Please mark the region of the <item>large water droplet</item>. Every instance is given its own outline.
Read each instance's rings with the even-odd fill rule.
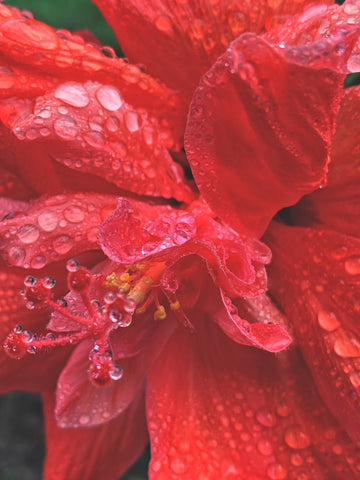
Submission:
[[[356,275],[360,274],[360,256],[356,255],[356,256],[349,257],[345,262],[345,269],[348,274],[352,275]]]
[[[288,428],[285,433],[285,441],[287,445],[291,448],[296,449],[304,449],[310,446],[310,440],[308,437],[299,426],[293,426],[289,428]]]
[[[86,107],[89,103],[89,96],[87,90],[80,83],[74,82],[66,82],[58,87],[55,92],[55,98],[56,98],[72,106],[79,107]]]
[[[318,322],[321,328],[322,328],[327,331],[331,332],[339,328],[341,325],[336,316],[335,313],[327,311],[328,310],[320,310],[318,313]]]
[[[287,470],[282,465],[278,463],[274,463],[274,464],[269,465],[267,469],[267,473],[268,477],[272,480],[282,480],[286,478],[287,476]]]
[[[70,140],[76,137],[76,136],[78,132],[78,128],[77,124],[75,120],[69,116],[63,116],[58,118],[57,118],[54,123],[54,129],[57,135],[62,138],[66,140]]]
[[[69,236],[65,235],[59,235],[53,242],[53,247],[56,253],[61,254],[65,254],[69,252],[71,250],[73,243],[72,239]]]
[[[71,223],[79,223],[83,221],[85,217],[85,213],[84,212],[80,207],[76,206],[68,206],[64,211],[64,216],[67,221]]]
[[[184,461],[182,459],[178,458],[175,458],[170,461],[170,467],[172,471],[176,474],[182,474],[186,472],[186,465]]]
[[[349,332],[344,331],[340,331],[338,334],[336,339],[334,343],[334,349],[335,353],[341,357],[346,358],[355,358],[360,357],[360,343],[358,339],[354,335]]]
[[[117,88],[109,85],[106,85],[99,88],[96,92],[96,96],[100,104],[106,109],[110,111],[115,111],[119,109],[122,105],[124,101],[119,92]]]
[[[160,15],[162,16],[157,17],[155,21],[155,24],[158,30],[163,32],[170,31],[172,28],[172,23],[169,17],[165,15]]]
[[[127,111],[124,116],[124,120],[126,126],[130,132],[134,132],[138,130],[139,128],[139,116],[137,112],[133,111]]]
[[[53,212],[49,211],[45,211],[41,213],[40,213],[38,217],[38,223],[42,230],[49,232],[53,231],[57,227],[58,221],[57,215]]]
[[[100,148],[104,146],[105,144],[105,139],[102,133],[94,131],[90,131],[83,135],[84,140],[91,146],[95,148]]]
[[[90,421],[90,417],[87,415],[84,414],[79,417],[79,424],[85,426],[83,425],[88,425]]]
[[[257,411],[255,415],[258,422],[262,425],[268,427],[274,427],[276,423],[276,419],[275,415],[265,408],[262,408]]]
[[[353,386],[353,387],[358,388],[360,387],[360,371],[355,371],[351,373],[349,377],[350,381]]]
[[[26,254],[25,253],[24,249],[21,248],[17,246],[13,246],[8,249],[7,254],[8,260],[10,264],[17,266],[22,266],[24,262]]]
[[[272,443],[271,443],[269,439],[265,439],[263,438],[258,441],[257,446],[258,452],[265,456],[267,456],[272,455],[273,451]]]
[[[31,224],[26,224],[21,227],[17,233],[19,240],[26,244],[30,244],[35,242],[39,237],[40,233],[38,228],[35,225]]]

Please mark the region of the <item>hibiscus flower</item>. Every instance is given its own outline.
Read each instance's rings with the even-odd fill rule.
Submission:
[[[151,438],[150,479],[356,479],[360,473],[358,411],[360,345],[355,318],[358,306],[356,287],[360,270],[355,182],[358,174],[356,135],[348,131],[349,122],[357,128],[359,88],[342,91],[345,73],[357,70],[360,4],[352,0],[341,6],[326,3],[288,2],[174,2],[150,3],[97,0],[97,4],[112,27],[131,64],[83,36],[55,30],[10,7],[0,5],[1,85],[2,188],[0,238],[2,257],[2,331],[4,350],[1,356],[2,391],[21,389],[42,392],[46,425],[45,479],[116,479],[128,468]],[[195,181],[184,179],[188,161]],[[149,75],[135,63],[145,64]]]

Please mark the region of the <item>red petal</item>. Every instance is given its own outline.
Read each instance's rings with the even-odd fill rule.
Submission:
[[[145,3],[138,0],[94,0],[95,4],[99,7],[116,35],[126,55],[135,63],[144,63],[152,75],[163,80],[172,87],[184,93],[186,98],[191,98],[192,93],[201,76],[227,47],[234,38],[246,31],[261,32],[266,27],[283,22],[287,17],[301,10],[308,0],[293,1],[289,0],[272,1],[261,0],[250,2],[243,0],[230,1],[226,0],[199,2],[194,0],[176,1],[167,0],[160,2],[151,1]]]
[[[28,186],[17,176],[11,172],[4,168],[0,167],[0,197],[6,197],[13,198],[19,200],[29,200],[34,194]]]
[[[121,188],[143,195],[160,196],[167,198],[175,197],[180,201],[191,199],[190,189],[185,186],[181,168],[172,159],[166,148],[166,144],[170,145],[174,142],[166,136],[159,124],[142,109],[134,108],[125,102],[119,90],[112,85],[105,85],[94,82],[67,82],[58,86],[56,90],[42,97],[38,97],[29,115],[19,112],[18,117],[12,117],[10,124],[18,140],[25,142],[25,146],[29,149],[28,141],[42,147],[45,154],[70,168],[102,177]]]
[[[344,70],[346,59],[344,44],[352,44],[356,33],[351,27],[349,32],[336,35],[305,46],[283,48],[268,43],[254,35],[244,35],[235,40],[226,52],[203,78],[193,98],[186,134],[186,150],[199,189],[215,212],[239,232],[260,236],[275,213],[283,207],[294,204],[301,196],[314,190],[320,185],[326,173],[328,149],[344,77],[338,72]],[[338,44],[343,47],[339,53]]]
[[[303,12],[290,19],[284,24],[264,35],[267,40],[274,43],[283,43],[287,45],[296,45],[313,42],[320,39],[331,35],[342,25],[360,24],[360,9],[358,0],[348,0],[341,5],[333,5],[329,6],[322,3],[309,5]],[[359,71],[360,63],[360,44],[358,43],[355,47],[347,62],[347,67],[351,73]]]
[[[345,90],[345,94],[337,120],[337,128],[333,140],[331,161],[326,186],[306,197],[294,208],[292,215],[296,223],[309,226],[320,223],[339,232],[360,237],[360,223],[354,220],[360,218],[360,198],[359,194],[360,172],[360,145],[358,140],[360,136],[360,86]]]
[[[46,327],[49,317],[48,312],[31,311],[25,308],[25,302],[20,292],[24,285],[24,271],[15,269],[7,269],[2,266],[0,276],[0,363],[1,393],[13,390],[24,390],[36,392],[55,387],[58,375],[69,354],[69,349],[58,350],[49,356],[43,353],[28,355],[19,360],[10,359],[2,348],[5,339],[16,324],[21,324],[25,330],[29,330],[33,332],[47,334]]]
[[[111,58],[108,57],[109,49],[104,51],[92,43],[86,43],[81,36],[62,30],[57,30],[24,15],[19,10],[1,4],[0,9],[0,30],[2,41],[3,68],[0,72],[1,96],[5,98],[16,96],[33,98],[53,88],[67,80],[77,81],[96,80],[104,84],[110,84],[120,88],[126,101],[130,103],[136,108],[144,108],[158,119],[167,122],[172,121],[171,129],[175,127],[175,122],[179,133],[179,107],[176,96],[169,89],[141,71],[137,66],[128,64],[124,59],[117,58],[110,48]]]
[[[50,197],[43,197],[32,202],[25,213],[19,213],[13,218],[3,220],[0,225],[1,244],[0,249],[9,265],[38,269],[42,268],[49,263],[63,259],[88,250],[98,249],[97,237],[99,224],[110,214],[116,204],[116,199],[112,196],[79,193],[70,195],[61,195]]]
[[[358,474],[359,452],[325,409],[315,389],[310,376],[300,357],[295,354],[274,356],[267,353],[245,347],[240,347],[227,340],[219,331],[207,326],[197,335],[188,335],[184,330],[175,334],[149,375],[147,398],[147,409],[152,455],[150,470],[150,480],[164,480],[170,478],[219,480],[217,479],[256,480],[302,479],[323,480],[356,479]]]
[[[274,255],[270,270],[270,293],[283,309],[294,326],[295,337],[302,350],[320,393],[328,407],[353,439],[360,444],[360,326],[358,321],[360,308],[359,282],[360,270],[360,240],[333,232],[281,226],[273,223],[268,236]]]
[[[90,363],[88,358],[94,345],[90,342],[84,340],[75,350],[59,378],[57,387],[55,412],[58,425],[62,427],[96,426],[110,420],[118,415],[128,407],[144,386],[144,377],[146,373],[144,357],[139,355],[130,359],[122,359],[120,363],[124,371],[123,377],[117,381],[113,381],[107,385],[99,387],[92,384],[88,374]]]
[[[139,395],[125,412],[107,424],[89,428],[65,429],[57,427],[54,416],[54,402],[52,394],[48,393],[43,397],[46,425],[46,442],[47,450],[44,471],[44,480],[92,480],[96,478],[104,480],[117,480],[136,459],[141,453],[148,441],[144,407],[143,394]]]

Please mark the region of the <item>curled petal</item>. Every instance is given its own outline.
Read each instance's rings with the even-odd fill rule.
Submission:
[[[45,196],[30,203],[26,212],[20,212],[12,218],[4,219],[0,225],[0,250],[7,263],[13,266],[28,268],[40,269],[51,262],[57,261],[82,252],[99,248],[97,237],[99,225],[110,213],[115,208],[116,199],[112,196],[79,193],[70,195]]]
[[[269,270],[270,282],[270,293],[286,314],[294,328],[294,334],[307,362],[323,400],[342,426],[353,440],[360,444],[359,394],[360,390],[360,329],[358,320],[360,308],[359,282],[360,274],[360,243],[358,239],[329,231],[290,227],[279,225],[273,223],[266,238],[273,250],[273,260]]]
[[[301,13],[292,17],[282,25],[266,33],[263,37],[273,43],[282,43],[288,45],[296,45],[313,42],[325,37],[331,36],[341,26],[354,25],[358,25],[360,21],[360,8],[358,0],[347,0],[341,5],[327,5],[323,3],[315,4],[311,4]],[[347,61],[347,69],[351,72],[356,72],[360,70],[360,44],[359,40],[355,45],[353,50]]]
[[[282,208],[294,204],[303,195],[316,189],[326,177],[329,146],[342,89],[343,74],[347,61],[346,48],[351,49],[358,32],[356,28],[349,27],[335,35],[311,44],[293,47],[273,45],[250,33],[238,37],[203,78],[194,96],[189,116],[185,140],[187,154],[199,189],[214,211],[240,233],[261,236],[273,215]]]

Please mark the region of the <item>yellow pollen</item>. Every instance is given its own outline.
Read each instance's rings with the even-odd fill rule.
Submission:
[[[176,311],[180,309],[180,304],[178,300],[177,300],[174,302],[170,303],[170,308],[172,311]]]
[[[140,271],[144,271],[147,270],[148,266],[147,264],[140,262],[136,263],[135,266],[136,270]]]
[[[131,287],[132,286],[128,283],[123,283],[119,285],[121,289],[123,289],[127,294],[130,291]]]
[[[122,282],[126,282],[125,283],[129,281],[130,277],[129,273],[122,273],[119,278]]]
[[[122,288],[122,285],[123,283],[117,275],[116,276],[115,272],[112,273],[106,277],[106,282],[104,283],[104,287],[107,288],[114,288],[112,287]]]
[[[159,305],[159,306],[155,312],[154,315],[154,320],[162,320],[166,318],[166,313],[165,309],[163,305]]]
[[[140,314],[145,313],[146,309],[143,305],[142,307],[140,307],[136,309],[136,313]]]

